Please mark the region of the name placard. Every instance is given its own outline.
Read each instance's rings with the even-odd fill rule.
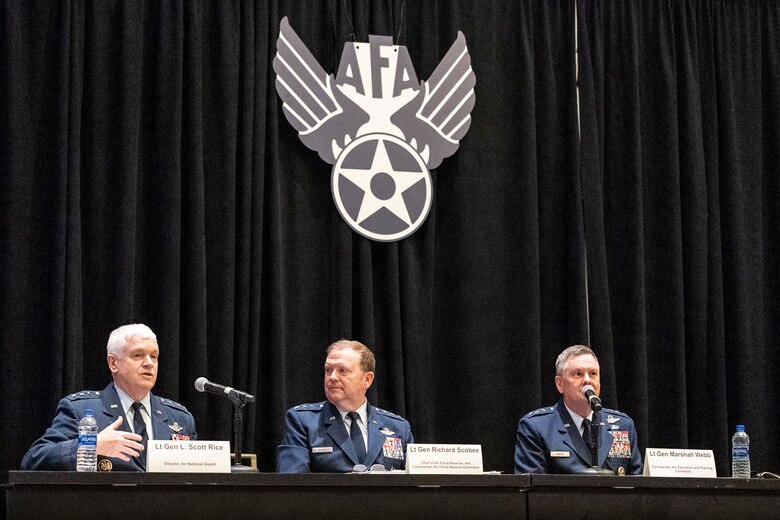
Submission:
[[[413,443],[407,445],[406,473],[411,474],[479,474],[483,472],[481,445],[467,444],[419,444]]]
[[[215,473],[230,473],[230,447],[228,441],[187,441],[165,440],[149,440],[147,448],[147,472]]]
[[[675,477],[686,477],[713,478],[717,477],[714,458],[712,450],[647,448],[645,453],[643,475],[648,476]]]

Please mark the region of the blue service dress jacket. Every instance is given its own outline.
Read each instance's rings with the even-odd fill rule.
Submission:
[[[282,440],[277,452],[277,471],[287,473],[320,472],[351,472],[356,464],[363,464],[367,467],[380,463],[387,469],[405,469],[406,444],[414,442],[410,425],[404,418],[384,410],[368,405],[367,409],[368,431],[368,439],[366,461],[362,462],[358,461],[351,439],[338,410],[331,402],[324,402],[298,405],[287,411],[285,428]]]
[[[547,474],[572,473],[591,467],[591,455],[564,404],[562,399],[553,406],[538,409],[529,413],[519,420],[515,453],[515,473],[543,473]],[[634,424],[631,418],[622,412],[605,408],[600,413],[600,434],[598,454],[598,466],[613,470],[617,475],[630,474],[641,474],[643,469],[641,455],[637,442],[637,436]]]
[[[128,432],[132,431],[123,410],[119,397],[112,382],[102,391],[82,391],[66,396],[59,402],[56,415],[51,425],[41,438],[35,441],[23,458],[21,466],[21,470],[75,471],[78,436],[78,423],[84,415],[86,409],[92,409],[98,424],[98,431],[102,431],[119,417],[124,417],[119,429]],[[162,439],[197,440],[194,418],[184,406],[176,402],[151,394],[150,399],[153,434],[149,438]],[[137,457],[132,457],[129,462],[98,455],[98,471],[144,471],[143,462]]]

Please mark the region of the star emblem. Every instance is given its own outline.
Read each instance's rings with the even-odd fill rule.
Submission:
[[[424,175],[422,171],[406,171],[402,169],[395,169],[388,156],[385,140],[379,139],[377,144],[371,165],[367,169],[357,168],[343,168],[338,172],[365,192],[363,198],[356,221],[359,225],[382,208],[386,208],[408,226],[413,224],[412,219],[403,198],[403,193],[412,186],[424,180]]]
[[[431,200],[431,187],[430,176],[423,160],[415,150],[402,140],[389,134],[369,134],[350,143],[340,155],[333,169],[332,187],[336,204],[341,214],[353,229],[370,238],[377,240],[396,240],[413,232],[422,224],[430,208]]]
[[[471,123],[471,113],[475,105],[474,85],[476,81],[464,35],[460,32],[427,81],[418,79],[406,47],[394,44],[392,36],[370,35],[368,43],[346,42],[336,76],[325,71],[284,17],[281,22],[273,68],[276,73],[276,89],[283,102],[282,109],[285,117],[298,132],[302,142],[328,163],[334,165],[331,180],[333,198],[340,214],[347,224],[364,237],[383,242],[402,240],[416,231],[426,219],[431,206],[432,186],[430,171],[457,150]]]

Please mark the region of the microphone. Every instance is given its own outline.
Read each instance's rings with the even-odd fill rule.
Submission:
[[[199,377],[194,384],[195,388],[200,392],[208,392],[228,397],[230,400],[245,403],[250,403],[255,401],[255,397],[252,395],[242,391],[230,387],[217,384],[209,381],[204,377]]]
[[[587,385],[582,388],[582,394],[588,399],[590,406],[594,412],[598,412],[602,410],[602,404],[599,397],[596,395],[594,387],[590,385]]]

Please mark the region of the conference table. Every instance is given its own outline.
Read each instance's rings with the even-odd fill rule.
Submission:
[[[5,515],[10,520],[32,518],[82,519],[88,517],[119,519],[160,518],[164,519],[303,518],[438,518],[504,518],[527,519],[550,518],[649,518],[703,518],[718,520],[718,516],[732,518],[780,518],[780,480],[713,478],[673,478],[630,476],[530,475],[481,474],[477,475],[409,475],[402,473],[321,474],[86,473],[10,471],[5,489]]]

